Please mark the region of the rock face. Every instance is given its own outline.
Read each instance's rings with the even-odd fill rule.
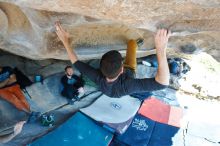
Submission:
[[[41,0],[36,1],[34,0],[25,1],[19,0],[0,0],[0,48],[6,51],[33,59],[41,59],[52,58],[66,60],[67,56],[63,46],[56,36],[54,28],[54,22],[60,20],[63,25],[71,34],[71,45],[75,48],[80,59],[86,59],[97,58],[107,51],[113,49],[119,50],[123,53],[126,48],[126,42],[130,39],[136,39],[142,36],[145,40],[145,45],[138,51],[138,55],[142,56],[153,53],[154,44],[153,41],[153,34],[158,27],[162,27],[169,28],[173,33],[169,46],[180,52],[180,46],[190,43],[194,45],[198,48],[211,54],[217,59],[219,59],[220,49],[219,50],[220,40],[220,1],[218,0],[155,0],[146,1],[142,0],[138,1],[116,0],[88,0],[84,1],[80,0],[49,0],[45,1]]]

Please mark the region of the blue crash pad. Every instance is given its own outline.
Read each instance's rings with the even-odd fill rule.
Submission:
[[[42,137],[33,142],[30,146],[89,146],[87,145],[96,146],[108,146],[114,136],[109,132],[103,128],[97,125],[90,119],[78,111],[75,115],[74,115],[63,124],[53,131]]]
[[[131,124],[125,133],[121,135],[119,135],[115,138],[120,142],[121,142],[121,145],[125,144],[131,146],[171,146],[172,144],[172,137],[178,132],[179,128],[165,124],[159,123],[138,114],[136,114]]]

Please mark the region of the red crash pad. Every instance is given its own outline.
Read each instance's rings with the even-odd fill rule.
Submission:
[[[151,98],[146,99],[139,110],[138,113],[146,117],[158,122],[174,126],[179,127],[180,127],[180,119],[182,118],[183,112],[181,108],[173,106],[171,106],[161,101],[154,97],[149,97]]]

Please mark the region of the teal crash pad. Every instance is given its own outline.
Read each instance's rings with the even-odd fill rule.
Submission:
[[[99,126],[90,119],[78,111],[75,115],[74,115],[63,124],[57,128],[53,131],[42,137],[33,142],[33,143],[29,144],[29,146],[89,146],[87,145],[96,146],[108,146],[113,138],[113,134],[111,133]]]

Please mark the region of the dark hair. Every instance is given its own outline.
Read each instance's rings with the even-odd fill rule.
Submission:
[[[122,63],[123,59],[121,55],[118,51],[114,50],[110,51],[104,54],[101,59],[100,64],[100,69],[102,73],[105,77],[107,77],[111,79],[115,78],[120,72],[123,65]]]
[[[69,65],[65,67],[65,71],[68,71],[66,70],[73,67]]]

